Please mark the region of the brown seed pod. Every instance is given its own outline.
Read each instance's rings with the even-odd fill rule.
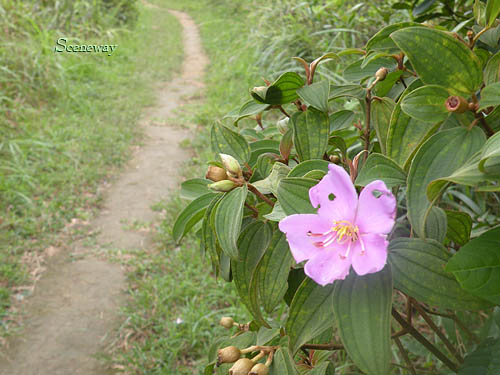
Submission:
[[[217,363],[219,364],[226,363],[232,363],[238,360],[241,356],[241,352],[237,347],[233,346],[228,346],[218,351],[217,359]]]
[[[379,68],[375,74],[375,76],[378,80],[379,81],[384,81],[388,73],[388,69],[384,67],[381,68]]]
[[[222,168],[216,166],[210,165],[207,170],[206,176],[205,177],[215,182],[228,179],[228,177],[226,171]]]
[[[225,328],[229,329],[233,327],[234,324],[234,320],[230,317],[222,317],[219,323],[219,324]]]
[[[467,112],[465,111],[469,110],[469,105],[468,101],[464,98],[460,96],[451,96],[449,97],[448,97],[445,103],[446,108],[449,112],[462,113]]]
[[[253,368],[254,364],[255,363],[251,360],[247,358],[240,358],[231,368],[229,371],[229,375],[248,375],[249,371]]]
[[[269,367],[266,365],[262,363],[257,363],[259,364],[254,365],[250,371],[248,375],[268,375],[269,371]]]

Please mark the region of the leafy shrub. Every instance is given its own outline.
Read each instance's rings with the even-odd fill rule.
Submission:
[[[202,249],[212,261],[214,272],[233,284],[254,320],[245,324],[226,318],[220,323],[236,330],[236,335],[218,338],[210,350],[206,374],[217,373],[247,374],[264,374],[270,366],[270,374],[332,374],[351,365],[368,374],[411,373],[430,367],[433,373],[487,374],[492,369],[497,372],[500,341],[498,318],[500,299],[500,226],[500,164],[500,99],[498,2],[491,0],[475,7],[474,24],[465,36],[415,22],[400,22],[382,28],[360,49],[346,49],[324,55],[311,62],[298,58],[303,74],[287,70],[272,82],[252,88],[250,99],[211,128],[211,144],[217,159],[211,162],[206,177],[184,181],[180,195],[191,201],[173,224],[173,238],[179,242],[188,231],[197,229]],[[345,55],[359,58],[342,69],[342,85],[316,79],[316,72],[327,59],[340,65]],[[255,120],[256,127],[242,125]]]

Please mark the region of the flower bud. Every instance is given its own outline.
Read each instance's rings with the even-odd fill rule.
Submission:
[[[253,361],[247,358],[242,358],[238,360],[237,360],[235,364],[233,365],[229,371],[229,375],[247,375],[254,365]]]
[[[232,328],[234,324],[234,320],[230,317],[222,317],[220,321],[220,325],[228,329]]]
[[[231,177],[236,178],[240,177],[242,176],[242,172],[241,167],[239,163],[235,158],[230,155],[224,154],[219,154],[222,160],[222,162],[227,172]]]
[[[266,97],[268,87],[266,86],[257,86],[259,87],[254,87],[250,92],[252,96],[258,100],[260,99],[260,101],[264,101]]]
[[[378,80],[379,81],[383,81],[386,77],[388,73],[388,69],[384,67],[380,68],[379,68],[375,74],[375,76]]]
[[[285,118],[278,121],[277,123],[277,127],[280,133],[283,135],[288,131],[289,127],[288,128],[289,119],[290,118],[286,117]]]
[[[221,180],[223,181],[218,181],[212,184],[207,185],[208,188],[216,191],[223,192],[227,192],[231,190],[237,186],[238,185],[234,182],[230,180]]]
[[[238,361],[241,356],[241,352],[237,347],[233,346],[228,346],[218,351],[217,359],[217,363],[219,364],[226,363],[232,363],[236,361]]]
[[[206,178],[211,180],[217,182],[217,181],[226,180],[228,177],[225,170],[222,168],[216,166],[210,165],[207,170],[206,177],[205,175]]]
[[[250,371],[248,375],[267,375],[269,372],[269,367],[266,365],[262,363],[257,363],[259,364],[254,365]]]
[[[341,160],[339,156],[335,155],[330,155],[329,158],[330,162],[334,163],[335,164],[339,164]]]
[[[459,96],[449,96],[445,102],[446,108],[449,112],[462,113],[466,112],[469,108],[469,104],[467,100],[463,97]]]

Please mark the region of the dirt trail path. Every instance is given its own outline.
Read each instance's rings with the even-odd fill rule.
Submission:
[[[126,287],[125,277],[120,266],[107,262],[92,255],[96,249],[89,249],[80,244],[53,257],[44,276],[37,285],[36,291],[26,304],[27,316],[23,334],[10,342],[9,350],[0,359],[0,375],[104,375],[112,372],[101,367],[94,355],[100,351],[107,339],[120,322],[119,308],[125,301],[124,291]],[[197,28],[192,19],[184,13],[172,11],[184,28],[184,62],[181,76],[159,87],[157,106],[149,110],[142,122],[147,136],[145,143],[131,162],[129,167],[109,190],[102,213],[91,225],[100,232],[97,246],[103,249],[108,247],[131,250],[147,246],[151,241],[149,233],[129,231],[123,228],[123,222],[146,222],[155,219],[155,213],[149,208],[178,186],[180,169],[184,161],[191,156],[187,151],[179,147],[179,142],[189,136],[188,131],[172,127],[176,124],[170,118],[173,110],[182,105],[183,101],[197,94],[202,86],[203,71],[208,61],[203,52]]]

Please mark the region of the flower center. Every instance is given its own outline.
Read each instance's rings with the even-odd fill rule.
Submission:
[[[341,220],[339,221],[334,221],[332,227],[327,232],[321,233],[313,233],[310,231],[308,232],[308,236],[315,237],[319,237],[326,236],[323,241],[313,242],[313,246],[320,248],[324,248],[330,245],[335,242],[342,245],[346,243],[348,244],[346,254],[340,254],[340,258],[344,259],[348,257],[352,244],[359,239],[361,244],[362,250],[361,254],[364,254],[365,250],[364,244],[361,238],[358,226],[353,224],[346,220]]]

